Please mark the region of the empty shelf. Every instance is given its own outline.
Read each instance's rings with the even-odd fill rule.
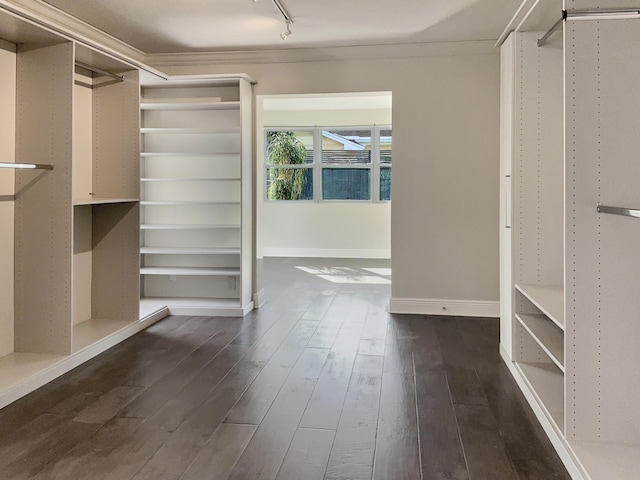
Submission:
[[[103,198],[94,197],[90,198],[79,198],[73,200],[73,204],[78,206],[83,205],[97,205],[102,204],[125,203],[131,203],[140,201],[138,198]]]
[[[142,224],[140,229],[147,230],[190,230],[213,229],[239,229],[241,225],[237,224]]]
[[[204,153],[182,152],[142,152],[140,156],[144,158],[155,157],[197,157],[212,158],[221,157],[240,156],[239,152],[220,152]]]
[[[564,306],[564,290],[562,286],[556,285],[517,284],[515,287],[521,293],[563,330],[565,329]]]
[[[177,201],[143,201],[140,205],[147,205],[151,206],[156,205],[209,205],[240,205],[240,201]]]
[[[191,99],[183,98],[177,98],[175,99],[165,99],[149,100],[145,99],[141,104],[141,110],[236,110],[240,108],[240,101],[231,101],[223,102],[215,98],[195,98]]]
[[[142,267],[140,270],[141,275],[168,275],[191,276],[240,276],[240,268],[190,267]]]
[[[240,178],[208,178],[203,177],[199,178],[141,178],[141,182],[209,182],[236,181],[240,181]]]
[[[529,314],[517,313],[516,317],[542,349],[546,352],[554,363],[564,372],[564,337],[563,332],[544,315],[538,314]]]
[[[203,128],[163,128],[141,128],[140,131],[143,134],[240,134],[240,127],[234,127],[221,129]]]
[[[593,442],[573,441],[571,445],[580,462],[593,480],[636,480],[640,471],[640,447],[632,445],[615,444],[600,442]]]
[[[240,253],[240,248],[209,248],[187,247],[141,247],[140,252],[144,254],[179,255],[236,255]]]
[[[560,370],[553,364],[549,363],[537,363],[517,362],[515,363],[530,386],[539,403],[546,412],[549,418],[560,432],[564,432],[564,376]]]

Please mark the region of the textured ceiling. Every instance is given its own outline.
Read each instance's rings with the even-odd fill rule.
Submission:
[[[47,0],[46,2],[147,53],[163,53],[280,48],[294,48],[345,45],[359,45],[496,39],[516,10],[519,0],[280,0],[293,19],[292,34],[285,42],[279,36],[285,28],[284,19],[271,0],[88,0]]]

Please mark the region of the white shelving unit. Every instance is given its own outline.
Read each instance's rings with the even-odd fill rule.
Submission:
[[[141,104],[142,125],[140,131],[143,143],[141,156],[142,172],[141,275],[142,309],[165,300],[171,311],[178,313],[186,311],[212,315],[221,312],[242,316],[253,308],[251,298],[253,261],[252,216],[251,80],[246,78],[184,77],[143,86]]]
[[[502,65],[501,124],[501,354],[574,480],[636,480],[640,471],[640,413],[635,405],[640,391],[640,378],[637,374],[640,300],[636,290],[640,280],[640,257],[636,251],[640,240],[640,222],[635,218],[599,213],[597,205],[640,208],[640,194],[635,181],[640,175],[640,165],[635,159],[637,136],[629,126],[640,124],[640,108],[631,98],[640,79],[640,59],[636,48],[640,39],[640,20],[636,16],[608,15],[600,10],[615,7],[599,0],[525,0],[500,40]],[[563,9],[568,11],[559,29],[538,43],[561,17]],[[615,8],[631,7],[637,12],[638,2],[619,2]]]
[[[0,137],[0,151],[3,164],[43,165],[47,168],[2,168],[0,172],[0,284],[0,408],[8,404],[144,328],[162,316],[156,315],[139,320],[139,86],[137,69],[104,53],[37,25],[0,6],[0,121],[3,127]],[[125,79],[120,82],[90,69],[113,71]]]

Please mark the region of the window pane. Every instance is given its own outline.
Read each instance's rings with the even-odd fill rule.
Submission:
[[[266,163],[274,165],[313,163],[313,131],[266,131]]]
[[[385,167],[380,168],[380,198],[379,200],[383,201],[387,200],[391,200],[391,168]]]
[[[371,171],[367,168],[322,168],[322,183],[323,199],[328,200],[370,200],[370,181]]]
[[[313,200],[313,172],[312,168],[292,168],[282,167],[280,168],[267,168],[267,199],[272,200]]]
[[[336,165],[363,164],[371,164],[371,130],[322,130],[322,163]]]
[[[392,164],[392,130],[380,130],[380,164]]]

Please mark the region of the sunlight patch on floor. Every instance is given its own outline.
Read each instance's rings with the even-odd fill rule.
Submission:
[[[322,267],[296,266],[296,268],[307,273],[311,274],[335,284],[369,284],[390,285],[392,281],[388,277],[391,273],[391,269],[387,268],[366,268],[356,269],[348,267]]]

